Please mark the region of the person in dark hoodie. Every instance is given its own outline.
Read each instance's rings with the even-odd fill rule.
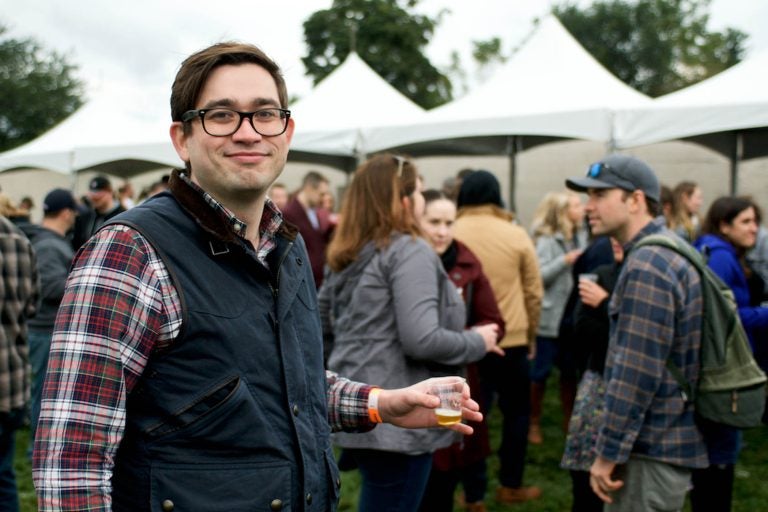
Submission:
[[[65,285],[74,254],[72,247],[66,236],[73,227],[77,216],[78,206],[74,197],[69,190],[58,188],[47,193],[43,203],[43,219],[40,225],[31,224],[24,230],[37,254],[37,266],[40,279],[40,288],[41,302],[36,316],[28,320],[30,359],[32,370],[31,395],[31,437],[33,441],[39,413],[42,388],[56,315],[64,293]]]

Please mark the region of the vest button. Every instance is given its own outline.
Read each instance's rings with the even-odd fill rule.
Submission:
[[[341,479],[337,477],[336,481],[336,485],[337,489],[340,489],[341,487]]]
[[[299,412],[299,408],[298,405],[293,405],[292,410],[294,416],[298,416]]]
[[[312,497],[311,493],[308,493],[306,496],[306,501],[308,505],[312,503]]]
[[[270,509],[274,511],[278,511],[281,510],[283,505],[281,500],[279,499],[275,499],[271,501],[270,505]]]
[[[168,499],[167,499],[162,502],[162,508],[163,512],[169,512],[173,511],[175,506],[172,500]]]
[[[302,258],[298,257],[296,259],[296,263],[300,266],[304,265],[303,264],[303,262]]]

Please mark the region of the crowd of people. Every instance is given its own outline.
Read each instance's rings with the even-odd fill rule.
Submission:
[[[507,505],[542,499],[545,490],[525,479],[528,445],[548,443],[540,424],[548,377],[557,366],[564,444],[561,467],[572,476],[572,511],[681,510],[690,486],[693,511],[730,510],[735,465],[741,448],[741,430],[699,419],[666,366],[669,359],[689,382],[697,381],[703,309],[700,275],[687,261],[666,247],[634,245],[650,233],[683,238],[704,254],[711,269],[733,290],[756,360],[768,369],[768,233],[761,227],[762,211],[750,197],[720,197],[702,214],[703,194],[694,181],[664,188],[648,164],[627,155],[609,155],[543,198],[530,226],[522,226],[504,204],[498,179],[487,170],[463,169],[440,189],[426,189],[413,159],[394,153],[375,154],[357,168],[336,209],[328,178],[311,170],[294,192],[279,182],[294,129],[280,68],[257,47],[220,42],[184,60],[172,88],[172,143],[185,164],[136,201],[127,181],[115,192],[108,176],[94,176],[80,201],[64,188],[47,193],[39,225],[5,197],[0,203],[0,237],[4,290],[0,361],[0,502],[18,511],[12,466],[14,435],[31,409],[33,474],[40,510],[334,510],[342,487],[338,469],[360,472],[359,511],[452,511],[456,505],[473,512],[487,510],[491,448],[486,415],[496,406],[502,418],[495,502]],[[464,421],[448,427],[438,425],[434,384],[453,375],[467,380],[459,399]]]

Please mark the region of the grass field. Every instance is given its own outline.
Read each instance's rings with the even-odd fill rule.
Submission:
[[[490,512],[509,510],[521,512],[561,512],[570,510],[570,480],[567,472],[559,468],[564,437],[560,427],[560,409],[554,384],[557,380],[551,379],[551,389],[545,398],[543,425],[545,441],[541,446],[529,446],[525,478],[526,485],[537,485],[543,489],[544,495],[539,501],[513,506],[498,506],[493,499],[494,489],[499,485],[495,477],[499,464],[495,455],[489,459],[489,488],[487,505]],[[745,444],[735,474],[733,512],[743,512],[768,511],[768,463],[768,427],[749,430],[745,434]],[[26,455],[29,432],[23,429],[18,435],[15,465],[19,484],[22,512],[33,512],[37,510],[31,478],[30,465]],[[356,499],[360,481],[356,472],[343,472],[342,496],[340,511],[356,511]],[[500,415],[493,410],[490,417],[492,445],[495,449],[499,445]]]

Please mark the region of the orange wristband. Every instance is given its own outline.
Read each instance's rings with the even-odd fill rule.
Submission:
[[[368,398],[368,410],[369,420],[373,423],[381,423],[383,422],[379,414],[378,405],[378,400],[381,389],[377,387],[372,389],[369,393]]]

